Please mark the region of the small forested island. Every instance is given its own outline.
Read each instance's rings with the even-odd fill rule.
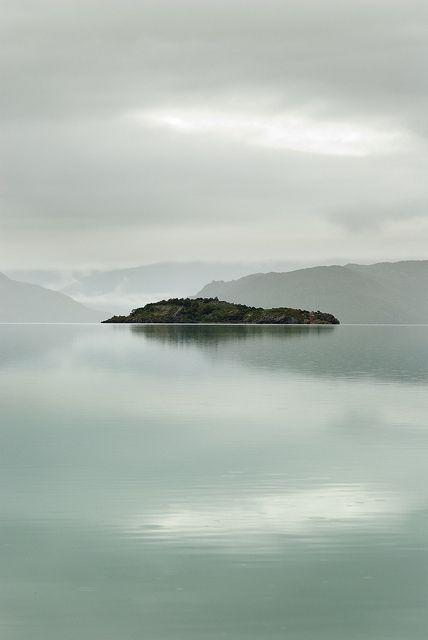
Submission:
[[[331,314],[318,311],[310,311],[283,307],[268,309],[254,307],[222,301],[217,298],[175,298],[147,304],[143,307],[135,309],[127,316],[115,316],[102,322],[107,323],[211,323],[238,324],[303,324],[307,325],[334,324],[339,324],[339,320]]]

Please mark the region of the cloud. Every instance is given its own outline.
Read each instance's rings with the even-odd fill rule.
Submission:
[[[283,149],[313,154],[361,157],[379,153],[391,153],[409,145],[405,133],[400,131],[384,131],[362,126],[357,123],[327,122],[312,121],[301,114],[295,113],[271,116],[263,114],[246,115],[245,113],[231,113],[179,110],[170,112],[147,112],[135,117],[144,124],[169,128],[180,133],[199,135],[223,135],[229,139],[251,145],[275,149]]]
[[[338,254],[364,260],[387,248],[389,258],[403,257],[400,246],[389,243],[387,225],[399,223],[414,229],[414,244],[408,243],[405,257],[419,257],[426,236],[415,215],[424,216],[428,199],[426,184],[428,82],[426,78],[428,7],[420,0],[290,0],[247,0],[122,0],[24,0],[19,2],[2,2],[0,74],[2,78],[0,173],[0,211],[2,268],[136,264],[158,259],[203,259],[208,251],[222,259],[280,259],[297,249],[315,259]],[[370,234],[359,244],[354,232]],[[180,243],[168,240],[180,228]],[[260,244],[247,241],[259,234]]]

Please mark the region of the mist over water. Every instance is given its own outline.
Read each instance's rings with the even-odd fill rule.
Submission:
[[[237,640],[425,640],[428,626],[428,468],[428,326],[387,326],[291,327],[230,326],[0,325],[0,390],[1,422],[0,633],[3,640],[135,640],[217,640],[222,637]]]

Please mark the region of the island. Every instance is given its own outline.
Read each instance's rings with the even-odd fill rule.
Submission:
[[[166,324],[175,323],[198,324],[202,323],[215,324],[274,324],[334,325],[339,324],[339,320],[331,314],[318,311],[310,311],[283,307],[268,309],[254,307],[222,301],[217,298],[175,298],[147,304],[143,307],[135,309],[127,316],[113,316],[102,323],[161,323]]]

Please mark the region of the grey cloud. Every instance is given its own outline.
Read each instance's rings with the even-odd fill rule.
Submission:
[[[162,100],[195,99],[225,93],[269,91],[282,105],[297,103],[323,104],[340,111],[340,105],[359,110],[374,109],[382,115],[399,115],[406,106],[412,111],[415,96],[426,98],[427,81],[424,67],[427,46],[428,8],[419,0],[377,0],[341,1],[293,0],[285,3],[279,0],[198,0],[114,1],[28,0],[17,4],[5,3],[2,33],[2,69],[4,93],[12,114],[40,115],[109,113],[138,104],[155,104]]]
[[[202,229],[229,225],[240,246],[239,225],[255,233],[262,219],[275,236],[284,235],[284,251],[289,230],[296,228],[301,236],[320,225],[344,230],[343,249],[357,258],[349,237],[355,230],[372,230],[381,240],[384,222],[401,220],[416,224],[424,215],[428,197],[425,185],[428,81],[425,70],[428,48],[428,6],[420,0],[198,0],[25,0],[18,3],[5,0],[0,4],[1,78],[0,136],[0,220],[3,242],[16,242],[16,252],[24,261],[28,242],[46,232],[46,246],[68,231],[82,234],[129,229],[129,233],[158,225],[168,230],[177,225],[186,229],[186,236],[170,259],[179,259],[200,238]],[[128,115],[146,109],[187,109],[277,114],[288,110],[305,113],[316,121],[355,122],[374,128],[408,133],[411,145],[401,152],[360,158],[324,156],[251,146],[228,139],[227,135],[187,135],[137,124]],[[89,262],[96,246],[76,250],[76,266]],[[126,247],[120,246],[111,259],[111,266],[125,257]],[[229,259],[235,256],[225,255],[218,240],[219,257]],[[267,258],[266,237],[259,258]],[[327,250],[324,238],[320,240],[320,255]],[[204,258],[205,247],[192,258]]]

